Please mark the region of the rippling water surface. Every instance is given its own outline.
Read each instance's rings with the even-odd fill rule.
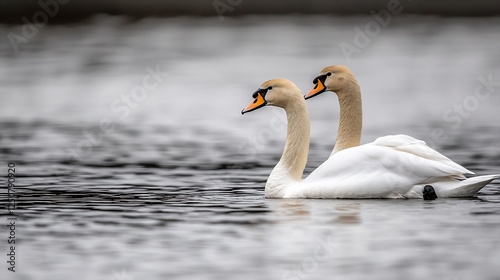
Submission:
[[[357,74],[364,96],[364,143],[386,134],[405,133],[421,139],[459,163],[480,174],[500,173],[500,136],[498,82],[486,99],[472,99],[481,78],[499,81],[500,58],[499,19],[397,18],[348,61],[338,46],[342,42],[354,44],[355,26],[363,27],[371,18],[280,17],[235,19],[154,19],[132,22],[119,18],[98,18],[83,25],[45,27],[15,55],[6,41],[2,41],[0,88],[0,162],[6,175],[8,162],[16,163],[17,225],[17,273],[8,272],[6,263],[7,231],[2,229],[0,279],[348,279],[499,279],[500,182],[493,182],[472,199],[400,200],[264,200],[264,182],[281,155],[285,134],[283,111],[268,107],[242,117],[239,112],[251,101],[251,94],[264,80],[282,76],[293,80],[304,91],[310,90],[312,78],[327,64],[347,64]],[[333,93],[308,101],[312,124],[312,141],[306,175],[324,161],[331,151],[337,126],[338,104]],[[159,73],[147,82],[156,84],[139,101],[125,100],[152,70]],[[21,27],[1,26],[2,31],[18,31]],[[466,109],[462,113],[455,111],[456,105]],[[6,224],[7,209],[1,213]]]

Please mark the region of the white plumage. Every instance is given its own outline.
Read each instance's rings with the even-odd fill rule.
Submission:
[[[282,107],[287,113],[287,139],[281,159],[272,171],[266,183],[265,194],[266,198],[349,198],[353,199],[372,198],[422,198],[425,185],[431,184],[438,197],[466,197],[473,196],[485,185],[500,175],[480,176],[467,179],[464,175],[473,173],[429,147],[422,141],[406,135],[392,135],[378,138],[372,143],[359,145],[359,137],[361,133],[360,106],[356,105],[351,108],[341,108],[341,123],[336,146],[330,157],[306,178],[302,181],[302,176],[307,160],[310,139],[309,118],[307,107],[300,91],[292,82],[284,79],[266,81],[254,94],[255,100],[242,111],[243,114],[268,105]],[[354,120],[353,125],[349,124],[349,120]],[[354,101],[359,97],[354,94]],[[344,105],[349,103],[344,101]]]

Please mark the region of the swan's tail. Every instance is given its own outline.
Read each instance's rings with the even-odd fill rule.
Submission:
[[[485,186],[495,179],[500,178],[500,174],[495,175],[490,175],[478,176],[465,179],[460,181],[456,180],[449,180],[419,185],[414,186],[405,196],[407,198],[423,198],[424,186],[429,185],[433,187],[438,198],[458,198],[473,197]]]
[[[439,184],[433,185],[436,191],[438,197],[460,198],[463,197],[473,197],[485,186],[495,179],[500,178],[500,174],[495,175],[488,175],[472,177],[461,181],[456,181],[453,183],[448,183],[441,185]]]

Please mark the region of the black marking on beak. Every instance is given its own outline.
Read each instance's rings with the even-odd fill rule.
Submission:
[[[322,82],[324,86],[325,85],[326,87],[325,82],[327,77],[332,75],[331,74],[329,71],[328,73],[324,74],[318,76],[313,79],[313,84],[317,85],[316,86],[315,88],[317,87],[318,81],[318,80]]]
[[[253,98],[257,98],[257,97],[259,93],[261,94],[264,99],[266,95],[268,90],[270,89],[268,88],[263,89],[259,88],[259,89],[255,91],[252,95]]]

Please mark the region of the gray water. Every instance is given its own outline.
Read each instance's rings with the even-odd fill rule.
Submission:
[[[472,199],[401,200],[264,200],[264,183],[281,154],[285,136],[284,111],[268,107],[241,117],[240,110],[252,101],[251,95],[264,80],[277,77],[291,78],[306,93],[312,86],[312,80],[325,65],[346,64],[355,72],[362,87],[364,106],[364,144],[386,134],[406,133],[418,138],[478,174],[500,174],[499,82],[480,100],[474,93],[482,78],[500,81],[500,19],[443,19],[431,17],[397,17],[348,61],[338,46],[342,41],[353,45],[357,27],[363,28],[372,18],[282,17],[246,17],[238,19],[150,19],[134,22],[121,18],[100,17],[82,24],[45,26],[15,53],[7,40],[1,41],[0,80],[0,163],[6,175],[8,162],[16,163],[16,273],[7,270],[7,228],[2,226],[0,279],[116,279],[499,279],[500,181],[493,182]],[[308,101],[312,125],[312,139],[306,176],[328,157],[333,145],[339,116],[336,95],[327,93]],[[147,82],[151,85],[140,101],[123,101],[155,69],[162,73]],[[1,26],[2,34],[21,31],[21,26]],[[2,224],[7,224],[8,211],[2,208]],[[454,112],[455,105],[465,108],[463,113]],[[7,200],[2,186],[2,206]]]

